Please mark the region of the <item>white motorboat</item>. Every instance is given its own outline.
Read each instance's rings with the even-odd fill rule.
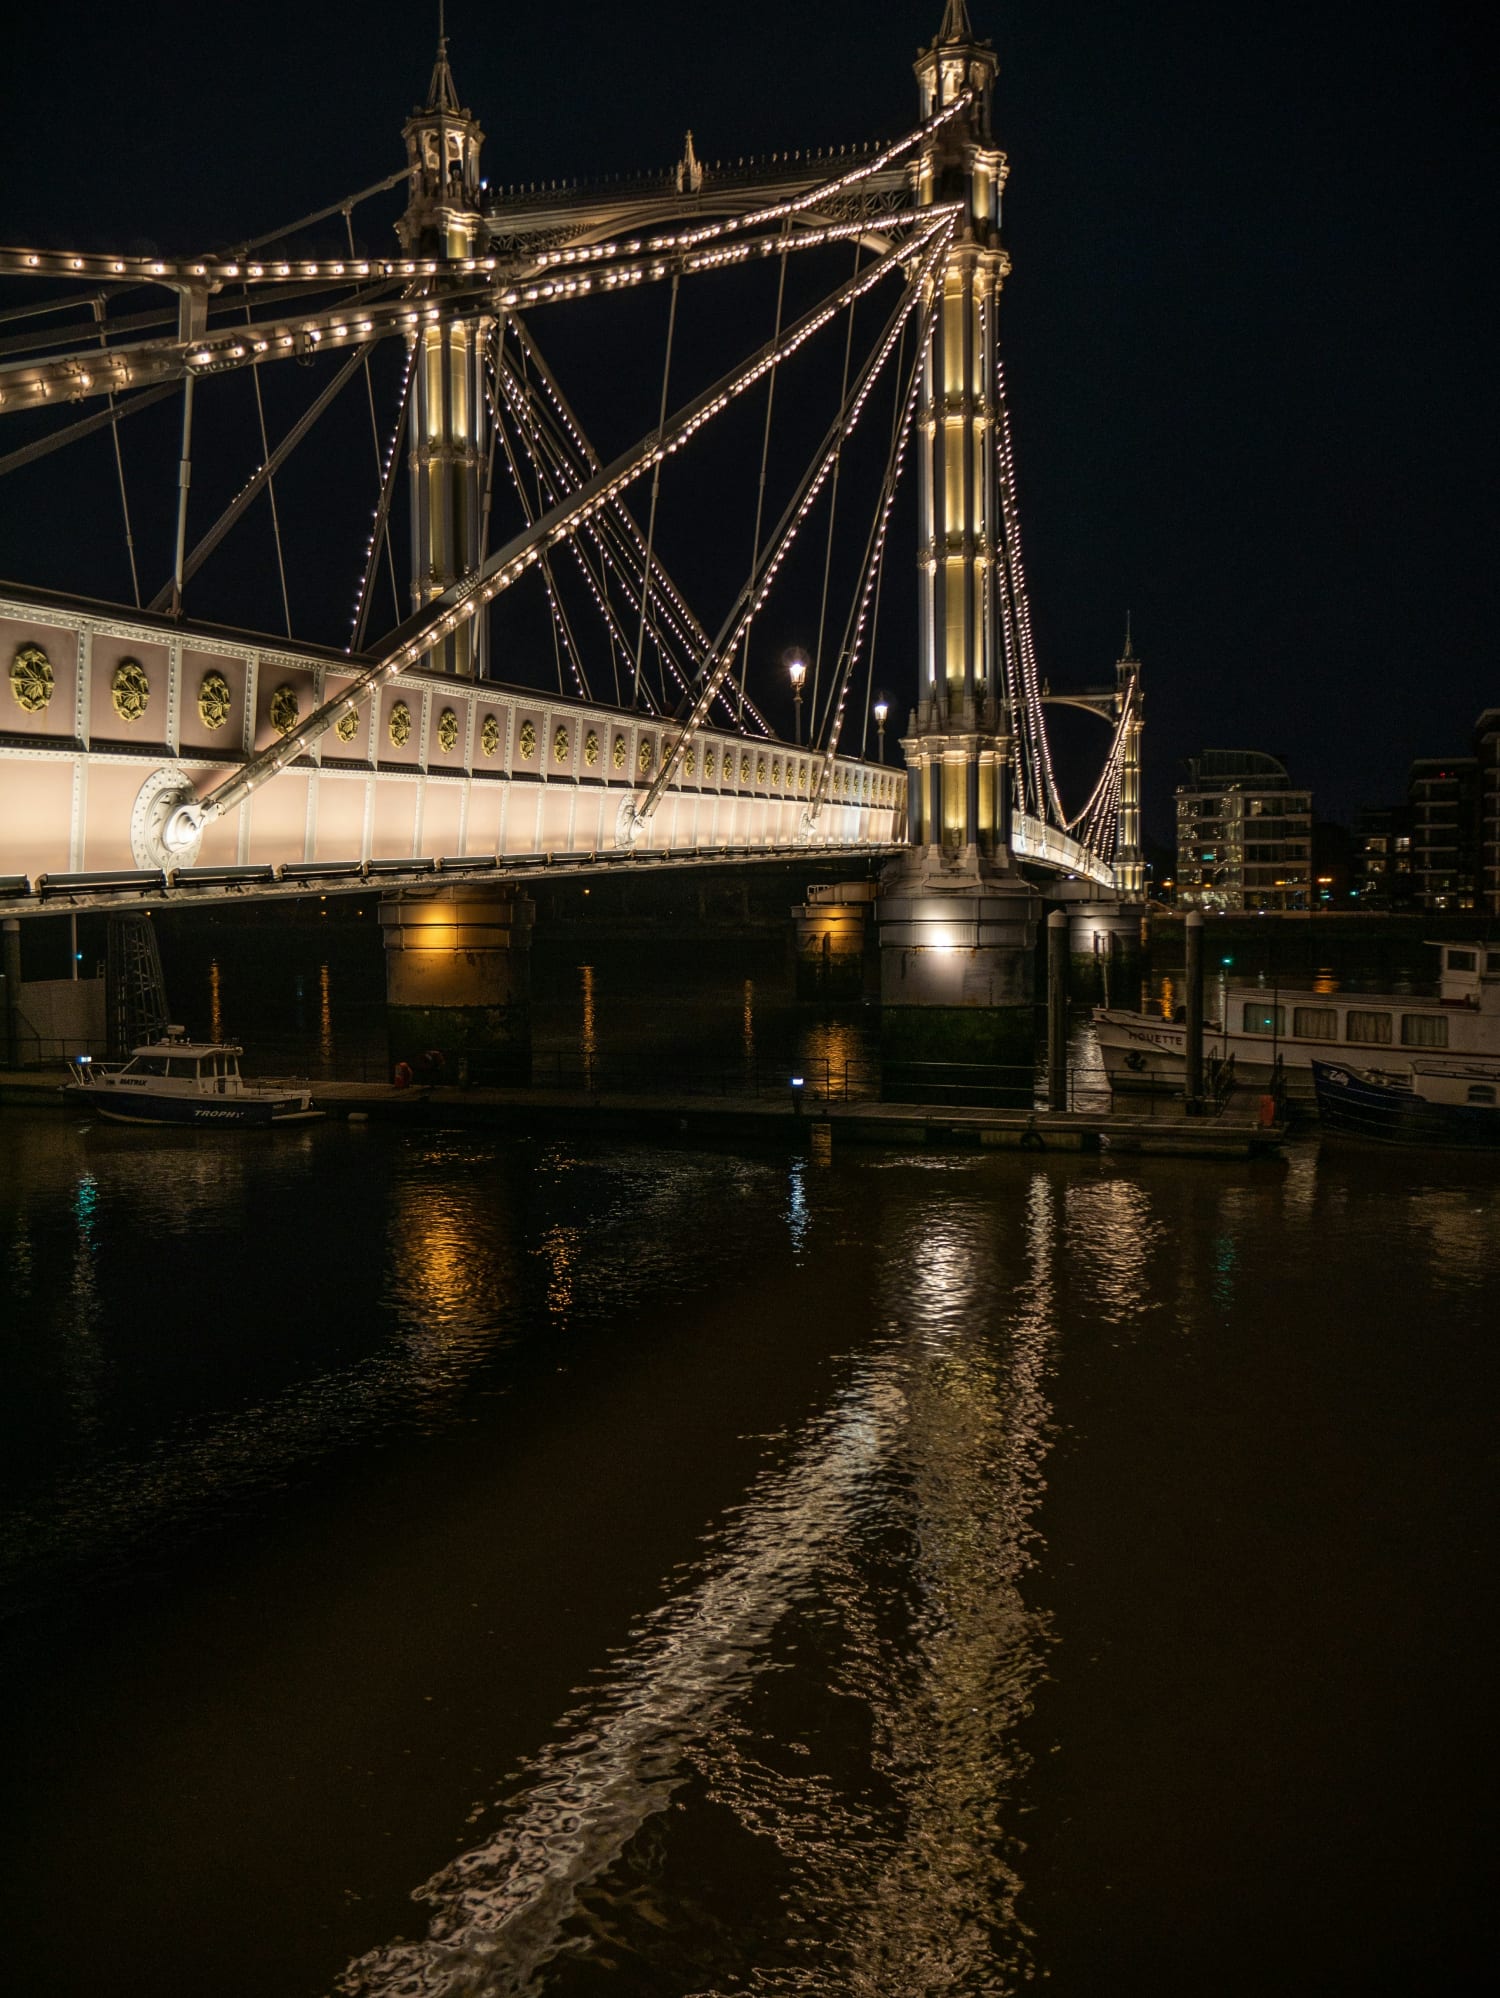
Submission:
[[[102,1118],[120,1122],[199,1127],[260,1127],[319,1118],[323,1113],[313,1107],[310,1088],[296,1084],[247,1081],[240,1073],[241,1046],[215,1042],[199,1043],[188,1040],[182,1030],[173,1028],[161,1040],[135,1048],[126,1063],[95,1062],[86,1056],[74,1058],[72,1079],[63,1088]]]
[[[1430,1072],[1459,1069],[1477,1059],[1500,1059],[1500,946],[1442,943],[1438,997],[1230,985],[1223,994],[1223,1018],[1204,1023],[1204,1059],[1233,1060],[1234,1077],[1245,1086],[1269,1085],[1279,1073],[1288,1103],[1311,1108],[1315,1098],[1312,1062],[1335,1060],[1407,1075],[1418,1060]],[[1186,1022],[1102,1006],[1092,1016],[1109,1082],[1114,1089],[1181,1087],[1185,1068]]]

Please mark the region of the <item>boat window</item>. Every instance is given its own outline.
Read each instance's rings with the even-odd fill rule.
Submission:
[[[197,1059],[188,1057],[174,1057],[167,1060],[166,1071],[169,1078],[180,1080],[196,1080],[198,1073]]]
[[[132,1061],[127,1072],[133,1075],[139,1075],[161,1077],[168,1073],[168,1062],[165,1056],[148,1054],[138,1056]]]
[[[1259,1002],[1244,1003],[1242,1014],[1242,1031],[1246,1034],[1265,1035],[1282,1034],[1285,1030],[1285,1008]]]
[[[1471,1104],[1492,1106],[1496,1104],[1496,1090],[1493,1085],[1481,1084],[1471,1084],[1467,1091],[1467,1101]]]
[[[1428,1014],[1403,1014],[1401,1024],[1401,1043],[1406,1046],[1430,1048],[1446,1048],[1449,1044],[1448,1034],[1449,1022],[1446,1017]]]
[[[1293,1016],[1293,1031],[1298,1038],[1333,1041],[1337,1039],[1337,1012],[1335,1008],[1296,1007]]]
[[[1387,1012],[1382,1012],[1350,1009],[1346,1022],[1346,1040],[1351,1043],[1378,1045],[1390,1045],[1392,1038],[1392,1016]]]
[[[1500,974],[1500,952],[1489,951],[1486,958],[1486,973],[1493,975]]]
[[[1447,967],[1451,970],[1471,972],[1477,969],[1477,954],[1471,950],[1449,949],[1447,953]]]

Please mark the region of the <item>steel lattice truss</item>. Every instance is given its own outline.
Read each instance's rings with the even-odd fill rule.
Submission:
[[[852,154],[786,157],[706,177],[691,153],[672,171],[646,183],[509,191],[490,204],[485,254],[455,258],[354,256],[352,210],[405,178],[400,174],[227,254],[180,260],[0,249],[0,277],[63,280],[81,289],[89,318],[70,317],[77,290],[0,315],[15,328],[0,338],[0,413],[97,404],[0,458],[1,475],[110,427],[125,505],[120,424],[175,393],[183,400],[183,475],[174,571],[149,608],[179,610],[184,586],[264,491],[272,510],[286,596],[274,478],[329,405],[367,366],[376,343],[399,337],[410,350],[393,424],[375,453],[378,488],[348,636],[357,679],[204,797],[184,803],[179,831],[186,840],[305,752],[312,742],[535,570],[553,623],[559,671],[581,696],[652,708],[676,723],[652,783],[633,804],[636,827],[649,818],[703,723],[770,733],[742,678],[749,632],[812,509],[837,488],[840,460],[885,380],[892,414],[885,472],[873,496],[864,551],[813,731],[818,778],[807,811],[810,831],[827,797],[851,690],[871,640],[897,486],[908,458],[932,316],[956,233],[957,203],[917,198],[915,163],[939,130],[970,103],[964,96],[895,142]],[[766,439],[777,371],[827,328],[852,327],[855,304],[881,289],[891,306],[869,355],[845,369],[844,394],[792,495],[764,532],[758,504],[754,553],[745,585],[714,629],[699,620],[653,548],[658,468],[752,390],[767,387]],[[662,285],[685,281],[765,261],[780,269],[775,331],[716,382],[669,412],[648,433],[605,464],[595,450],[542,352],[545,319],[559,305]],[[477,327],[490,429],[479,564],[368,647],[372,594],[383,561],[396,585],[388,529],[420,338],[428,328]],[[1017,810],[1108,858],[1113,851],[1122,753],[1135,709],[1122,699],[1103,771],[1081,812],[1065,814],[1054,777],[1026,591],[1003,381],[997,382],[998,520],[989,588],[997,593]],[[230,506],[190,545],[186,501],[193,390],[208,378],[249,369],[256,384],[263,457]],[[272,448],[259,395],[259,369],[274,362],[332,352],[344,358],[308,408]],[[810,309],[781,322],[787,260],[841,243],[862,246],[866,259]],[[606,630],[611,687],[593,689],[558,579],[561,564],[591,601]],[[349,256],[294,258],[269,247],[334,214],[346,219]],[[496,548],[488,545],[495,488],[508,488],[524,525]],[[631,504],[649,477],[653,490],[645,529]],[[170,302],[133,310],[144,286],[173,294]]]

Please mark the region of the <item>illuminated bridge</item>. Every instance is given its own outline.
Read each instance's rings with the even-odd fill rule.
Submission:
[[[688,137],[674,167],[641,180],[492,190],[479,174],[483,131],[458,95],[443,40],[424,103],[407,119],[405,168],[271,234],[217,253],[170,259],[21,247],[0,251],[12,330],[0,343],[0,409],[19,439],[0,464],[20,495],[28,467],[59,449],[110,444],[134,604],[0,587],[0,915],[354,888],[376,878],[394,899],[387,938],[515,948],[513,880],[535,866],[626,866],[834,851],[890,856],[878,903],[889,1017],[1006,1012],[1026,1005],[1040,881],[1114,904],[1139,898],[1140,674],[1128,645],[1111,688],[1067,698],[1102,715],[1109,737],[1097,780],[1076,811],[1060,799],[1026,594],[999,340],[1005,159],[991,132],[995,52],[975,36],[964,0],[949,0],[936,41],[918,57],[919,122],[895,141],[711,167]],[[341,396],[369,402],[365,466],[337,465],[313,537],[320,566],[337,560],[336,501],[371,479],[346,645],[322,646],[218,626],[188,611],[200,571],[247,515],[270,520],[283,621],[290,635],[290,527],[277,479]],[[562,316],[652,291],[664,297],[653,424],[608,458],[595,445],[543,349]],[[916,704],[900,737],[904,770],[870,757],[881,602],[912,572],[886,563],[901,476],[916,461]],[[690,468],[728,434],[752,519],[738,585],[702,616],[665,566],[668,529],[730,521],[721,458],[691,499]],[[173,427],[176,480],[170,573],[145,596],[126,465],[136,416],[156,406]],[[260,442],[240,489],[211,522],[190,508],[203,406],[249,380]],[[684,391],[687,298],[763,271],[765,322],[739,306],[740,352]],[[764,714],[782,699],[789,664],[757,650],[757,624],[784,574],[800,565],[817,639],[790,666],[798,723],[789,742]],[[261,372],[293,358],[313,368],[317,393],[273,445]],[[393,255],[358,250],[354,211],[399,185],[406,196]],[[822,381],[826,402],[793,471],[788,423]],[[403,360],[383,425],[373,363],[389,341]],[[543,641],[516,640],[501,613],[531,603]],[[534,685],[539,658],[556,670],[548,692]],[[342,228],[348,248],[329,256],[326,228]]]

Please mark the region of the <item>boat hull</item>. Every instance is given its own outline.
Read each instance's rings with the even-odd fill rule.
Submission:
[[[1430,1102],[1414,1090],[1375,1080],[1343,1066],[1318,1062],[1312,1065],[1321,1127],[1340,1135],[1398,1144],[1500,1151],[1500,1108]]]
[[[183,1128],[255,1128],[318,1119],[323,1113],[311,1107],[306,1096],[222,1099],[160,1096],[155,1098],[143,1093],[121,1098],[116,1092],[92,1087],[70,1092],[99,1117],[110,1122]]]

